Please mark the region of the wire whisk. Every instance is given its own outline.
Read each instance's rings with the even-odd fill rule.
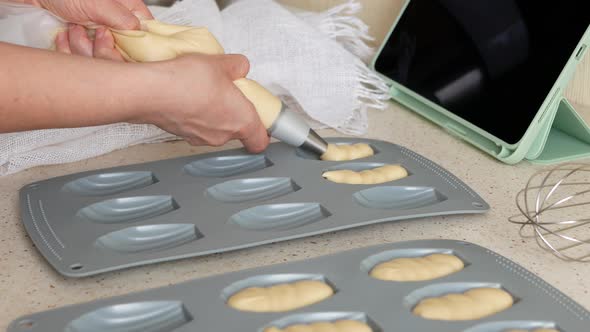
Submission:
[[[522,237],[527,238],[534,237],[540,247],[567,261],[590,262],[590,190],[590,164],[578,163],[566,163],[550,169],[542,170],[534,174],[528,181],[525,188],[516,195],[516,204],[520,213],[509,218],[510,222],[521,225],[519,232]]]

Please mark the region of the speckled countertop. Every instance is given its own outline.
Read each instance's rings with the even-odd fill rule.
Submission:
[[[315,257],[354,248],[405,240],[442,238],[467,240],[489,248],[516,261],[537,274],[589,309],[590,264],[566,263],[539,249],[534,241],[521,239],[516,226],[507,222],[508,217],[517,212],[514,202],[515,194],[524,186],[526,181],[539,167],[526,162],[514,166],[504,165],[447,134],[442,130],[394,104],[387,111],[371,112],[369,137],[388,141],[403,145],[431,159],[458,176],[479,193],[493,208],[485,215],[451,216],[387,223],[228,253],[147,266],[81,279],[68,279],[57,274],[44,260],[33,246],[20,222],[17,193],[20,187],[28,183],[61,175],[88,170],[203,153],[215,149],[192,147],[183,142],[177,142],[138,146],[89,160],[66,165],[36,168],[0,179],[0,293],[0,331],[4,331],[10,321],[20,316],[57,307],[173,284],[192,279],[249,268]],[[334,131],[323,131],[325,136],[338,136]],[[224,148],[232,148],[239,145],[234,143]]]

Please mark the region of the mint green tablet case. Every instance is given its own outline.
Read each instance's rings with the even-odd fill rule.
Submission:
[[[382,75],[391,84],[390,95],[394,100],[440,126],[453,135],[459,137],[503,162],[510,164],[514,164],[526,159],[536,163],[545,164],[568,161],[579,158],[590,157],[590,129],[563,95],[566,88],[573,76],[577,65],[583,57],[590,40],[590,27],[573,51],[571,56],[529,127],[519,142],[511,145],[503,141],[398,83]],[[411,0],[407,0],[371,64],[371,68],[375,71],[375,64],[397,23]]]

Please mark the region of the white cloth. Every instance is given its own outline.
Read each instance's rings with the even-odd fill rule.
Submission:
[[[154,13],[158,19],[169,23],[208,27],[221,41],[227,53],[242,53],[247,55],[251,63],[250,78],[257,80],[282,98],[289,106],[306,114],[314,127],[332,127],[347,134],[364,134],[367,129],[366,111],[369,107],[384,109],[389,98],[387,85],[365,65],[361,58],[367,59],[373,51],[365,43],[370,39],[367,25],[354,16],[360,9],[360,5],[353,0],[322,13],[291,12],[271,0],[240,0],[220,12],[214,0],[184,0],[167,9],[153,8]],[[68,129],[55,129],[6,134],[0,134],[0,176],[14,173],[34,166],[66,163],[93,157],[136,144],[159,142],[178,138],[150,125],[137,125],[121,123],[103,126]],[[45,26],[37,28],[46,35],[31,34],[35,20],[15,20],[15,15],[26,15],[0,1],[0,40],[35,47],[46,47],[47,36],[56,34]],[[26,21],[28,26],[13,31],[28,31],[17,36],[5,33],[7,25]],[[36,22],[51,22],[54,31],[57,20],[37,9],[34,13]]]

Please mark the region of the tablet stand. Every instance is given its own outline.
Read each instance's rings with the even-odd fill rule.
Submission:
[[[575,110],[568,100],[562,97],[553,118],[548,121],[546,130],[541,130],[538,139],[541,144],[538,156],[527,156],[527,159],[535,163],[540,163],[545,164],[568,161],[586,157],[590,157],[590,128]]]

